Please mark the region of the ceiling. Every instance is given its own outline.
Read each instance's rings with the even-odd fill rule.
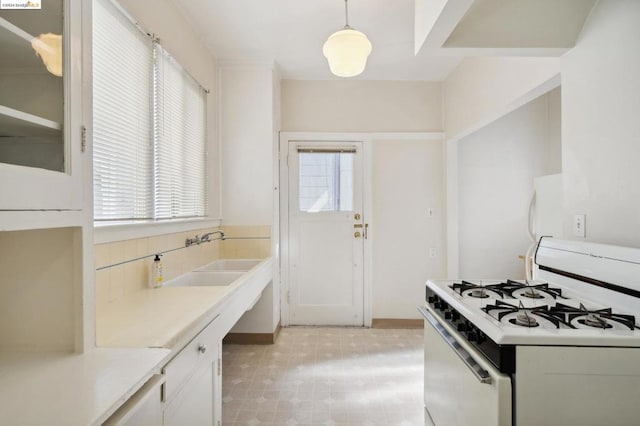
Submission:
[[[366,69],[357,79],[374,80],[412,80],[443,81],[465,56],[560,56],[573,47],[596,0],[349,0],[349,24],[367,35],[373,46]],[[321,49],[329,35],[345,26],[344,0],[174,0],[218,60],[275,63],[284,79],[318,80],[339,79],[331,74]]]
[[[290,79],[315,80],[340,79],[330,73],[327,62],[322,53],[322,47],[329,35],[343,27],[345,23],[344,0],[174,0],[181,8],[187,18],[202,36],[204,41],[217,59],[265,62],[275,62],[283,78]],[[436,56],[431,53],[414,55],[414,0],[349,0],[349,22],[351,26],[365,33],[373,44],[373,50],[369,58],[366,70],[357,78],[369,80],[416,80],[439,81],[444,79],[462,59],[456,56]]]

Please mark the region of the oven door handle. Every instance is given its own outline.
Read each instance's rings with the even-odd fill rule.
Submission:
[[[469,353],[440,323],[434,316],[423,307],[419,306],[418,309],[424,318],[430,323],[449,346],[458,356],[474,375],[480,383],[487,384],[491,384],[492,379],[488,371],[482,368],[477,362]]]

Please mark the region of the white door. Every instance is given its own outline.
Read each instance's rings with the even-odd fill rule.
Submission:
[[[289,236],[289,325],[340,325],[363,326],[363,243],[365,236],[363,205],[363,187],[362,142],[300,142],[290,141],[289,146],[288,166],[289,186]]]

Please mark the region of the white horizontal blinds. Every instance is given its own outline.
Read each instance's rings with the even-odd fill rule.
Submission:
[[[152,40],[144,34],[109,0],[94,1],[93,30],[94,150],[94,219],[99,220],[150,219],[153,213],[152,168],[152,91],[153,59]]]
[[[155,44],[156,66],[156,83],[157,93],[155,114],[156,120],[154,185],[155,183],[155,219],[198,217],[205,216],[206,196],[206,132],[206,92],[160,45]]]

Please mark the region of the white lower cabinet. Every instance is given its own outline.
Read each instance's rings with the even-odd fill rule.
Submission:
[[[199,425],[205,426],[219,426],[221,422],[221,388],[220,353],[222,336],[216,327],[215,318],[169,362],[163,369],[165,380],[163,396],[164,396],[163,426]]]
[[[161,426],[163,422],[163,406],[161,398],[161,387],[164,381],[163,377],[159,375],[155,375],[139,390],[122,405],[102,426]]]
[[[173,399],[165,408],[164,413],[164,426],[203,425],[209,426],[214,425],[214,383],[215,377],[214,366],[214,362],[199,369],[190,379]]]

